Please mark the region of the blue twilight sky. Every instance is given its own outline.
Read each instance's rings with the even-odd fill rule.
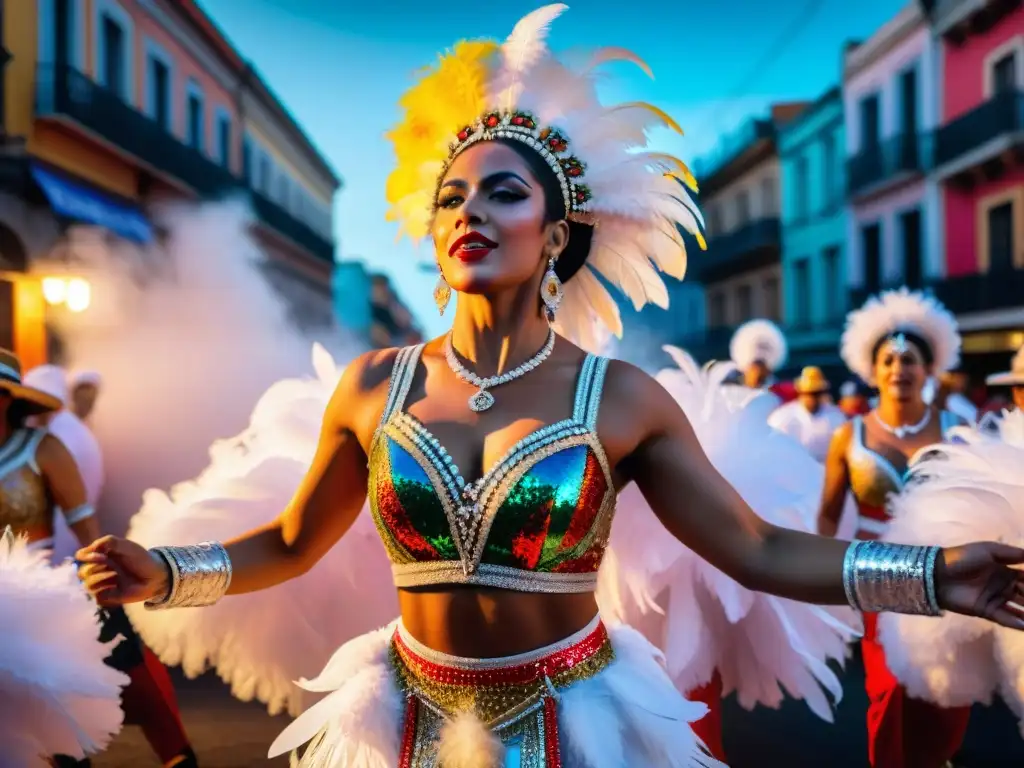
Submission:
[[[408,242],[395,243],[396,227],[385,221],[384,183],[393,159],[383,134],[397,118],[395,103],[416,69],[430,63],[437,53],[462,37],[505,37],[520,16],[542,5],[544,0],[480,0],[450,3],[426,3],[413,0],[199,0],[247,59],[251,59],[346,182],[336,201],[336,228],[342,259],[362,259],[372,268],[389,273],[399,293],[429,333],[443,330],[430,296],[435,277],[416,268],[418,262],[432,259],[426,243],[418,254]],[[838,81],[843,41],[867,37],[906,3],[902,0],[642,0],[628,4],[612,0],[579,0],[552,27],[552,47],[615,45],[632,49],[650,64],[657,79],[650,81],[627,65],[621,65],[622,91],[611,96],[652,101],[671,113],[687,132],[686,137],[657,137],[657,143],[688,161],[714,149],[720,137],[774,101],[812,99]]]

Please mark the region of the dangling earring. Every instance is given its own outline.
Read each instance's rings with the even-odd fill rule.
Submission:
[[[549,324],[554,322],[555,315],[563,298],[563,289],[562,284],[555,271],[556,257],[549,257],[548,268],[543,278],[541,286],[541,297],[545,307],[545,313]]]
[[[449,303],[451,295],[451,289],[449,285],[442,274],[440,274],[433,293],[434,300],[440,315],[443,315]]]

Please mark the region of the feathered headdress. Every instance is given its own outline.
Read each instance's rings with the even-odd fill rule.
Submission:
[[[912,333],[925,340],[931,349],[935,371],[939,375],[956,367],[960,358],[961,338],[955,318],[944,306],[933,297],[902,288],[898,290],[884,292],[868,299],[864,306],[848,314],[841,342],[841,356],[846,366],[866,383],[870,383],[873,375],[875,348],[882,339],[904,333]]]
[[[740,326],[735,332],[730,342],[730,357],[739,369],[745,369],[755,362],[762,361],[770,371],[774,372],[784,365],[788,355],[788,348],[784,334],[774,323],[765,319],[754,319]]]
[[[692,232],[703,249],[702,218],[686,187],[697,190],[691,171],[676,157],[647,150],[647,131],[659,126],[683,133],[675,121],[660,109],[640,101],[604,107],[596,94],[596,69],[615,59],[633,62],[650,75],[649,67],[631,52],[618,48],[599,49],[579,68],[560,62],[544,44],[549,24],[568,7],[560,4],[542,7],[520,20],[504,43],[460,41],[402,97],[403,120],[388,136],[394,145],[397,165],[387,182],[388,218],[399,222],[402,232],[417,240],[429,234],[438,184],[458,153],[479,142],[496,139],[519,142],[536,150],[558,178],[568,219],[595,225],[590,254],[584,267],[568,281],[555,324],[558,331],[580,342],[592,338],[595,319],[620,337],[622,329],[618,308],[597,275],[619,288],[638,310],[648,302],[667,308],[670,299],[660,272],[682,279],[687,263],[682,231]]]

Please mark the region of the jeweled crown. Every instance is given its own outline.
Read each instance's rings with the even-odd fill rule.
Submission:
[[[517,110],[512,112],[491,111],[482,116],[474,123],[461,129],[450,144],[448,157],[443,172],[439,177],[439,183],[456,157],[467,148],[482,141],[507,139],[521,142],[532,148],[540,155],[555,174],[559,182],[566,212],[571,217],[579,218],[586,213],[592,194],[590,188],[582,182],[586,168],[585,164],[569,152],[570,140],[564,133],[550,127],[541,127],[533,115],[527,112]]]

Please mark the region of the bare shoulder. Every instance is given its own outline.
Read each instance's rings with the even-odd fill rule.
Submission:
[[[834,455],[845,455],[853,437],[854,424],[854,420],[851,419],[837,427],[833,433],[830,445],[830,453]]]
[[[41,439],[36,449],[35,458],[39,467],[45,471],[48,469],[55,470],[59,468],[66,462],[74,463],[74,460],[63,442],[52,434],[47,433]]]
[[[368,446],[386,404],[391,376],[400,350],[396,347],[366,351],[348,363],[332,396],[325,415],[325,431],[336,433],[350,432],[356,436],[364,447]]]
[[[628,445],[627,453],[656,431],[670,428],[671,424],[685,418],[676,401],[655,378],[635,365],[619,360],[610,360],[604,384],[601,409],[601,426],[607,425],[610,431],[623,437]]]

